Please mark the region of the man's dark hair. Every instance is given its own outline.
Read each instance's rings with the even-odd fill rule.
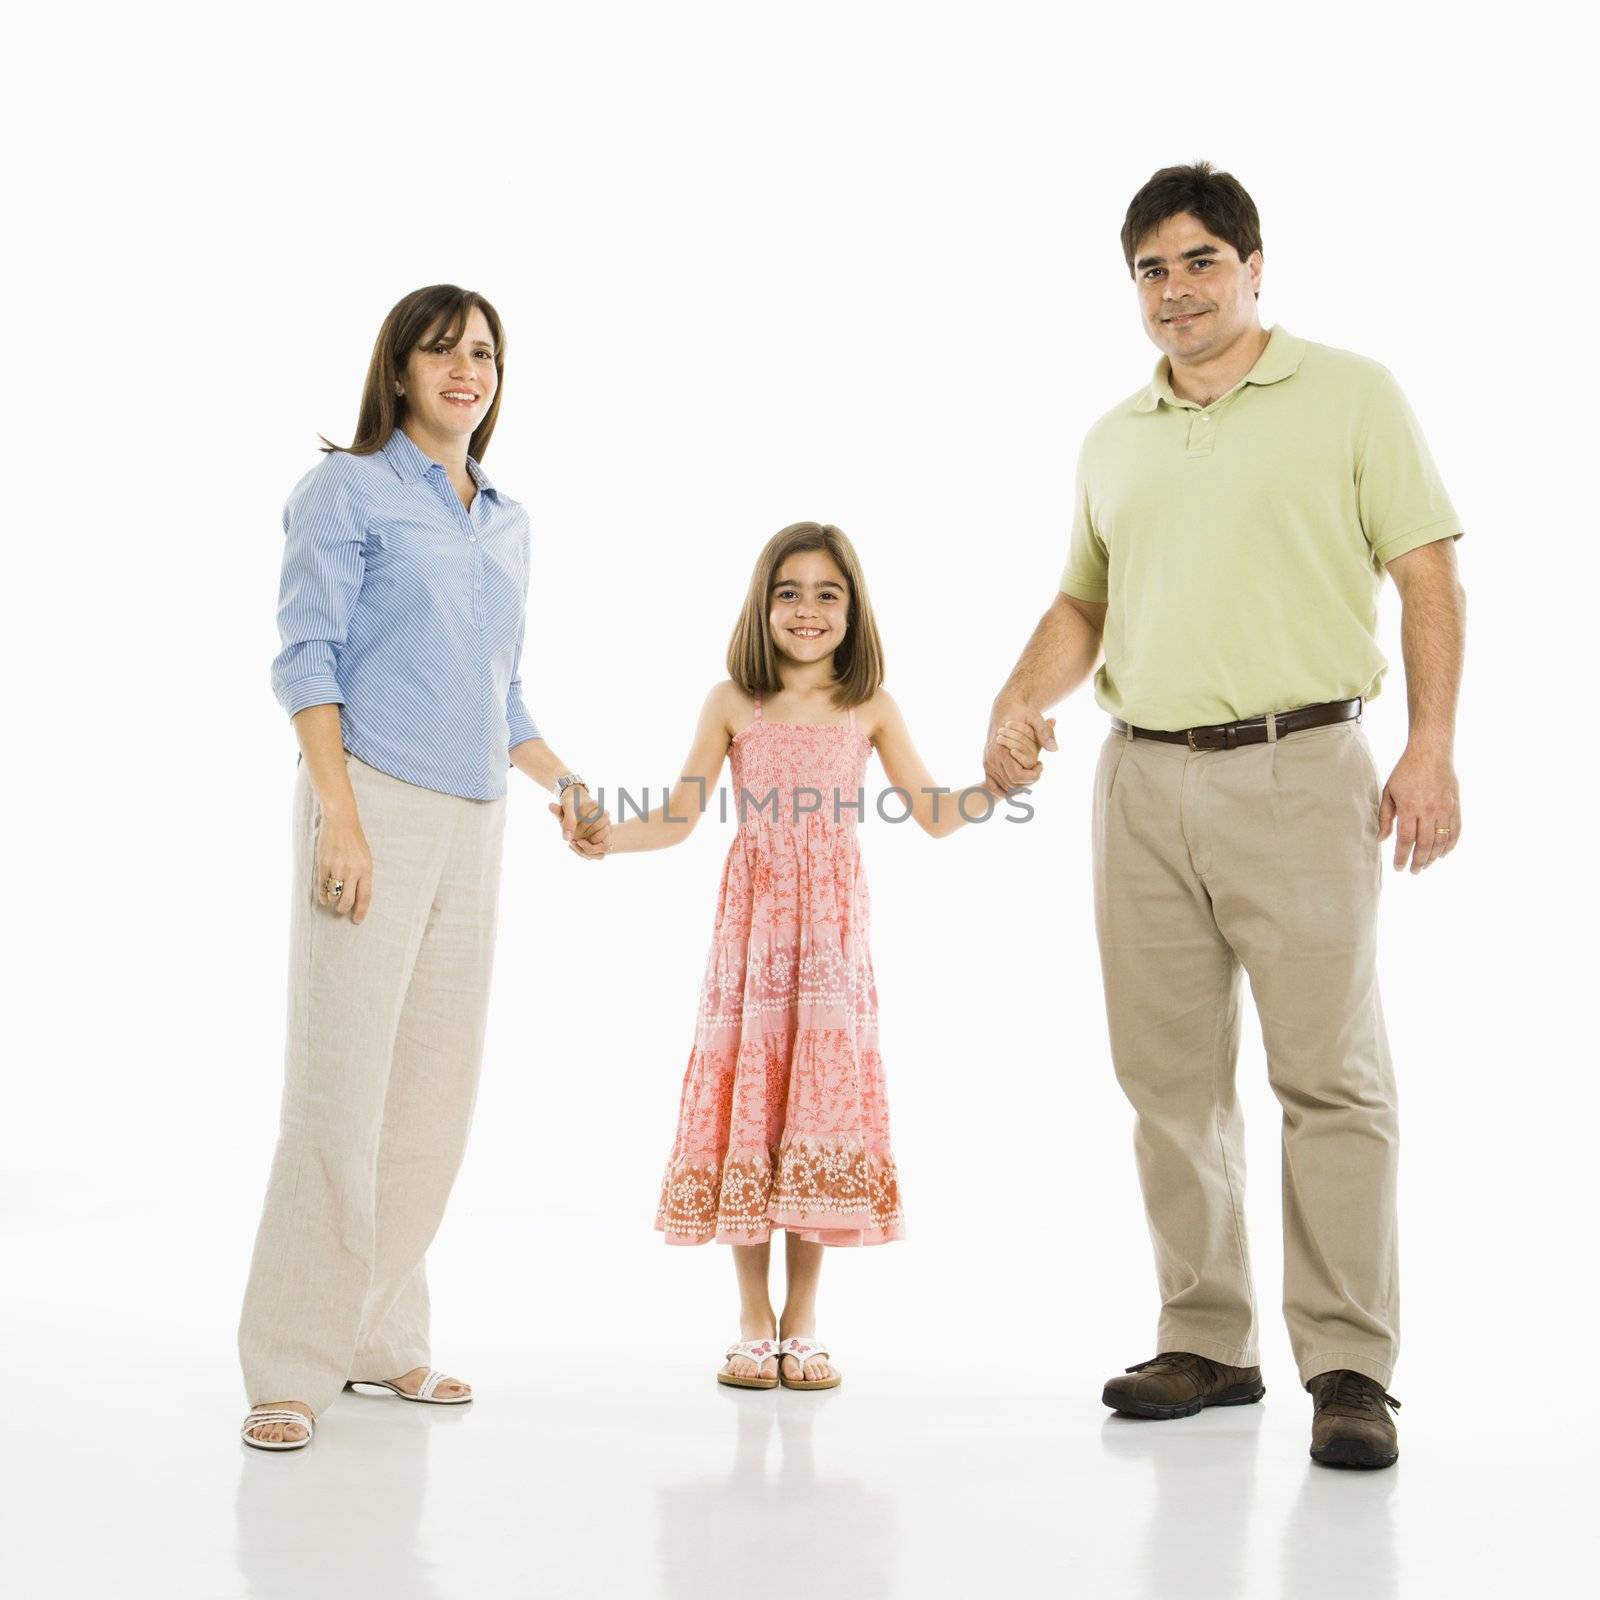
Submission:
[[[1139,242],[1176,214],[1191,213],[1215,236],[1234,247],[1242,261],[1263,248],[1257,208],[1247,191],[1230,173],[1217,171],[1210,162],[1169,167],[1156,172],[1135,195],[1128,208],[1121,233],[1122,248],[1131,275],[1134,267],[1134,254]]]

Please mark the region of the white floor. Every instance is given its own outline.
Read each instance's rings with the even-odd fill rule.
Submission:
[[[7,1591],[24,1600],[159,1596],[166,1600],[479,1600],[488,1597],[738,1600],[1068,1596],[1211,1600],[1584,1594],[1594,1415],[1545,1414],[1519,1395],[1517,1375],[1474,1363],[1403,1386],[1401,1466],[1377,1475],[1325,1472],[1306,1459],[1309,1403],[1280,1359],[1268,1363],[1266,1402],[1165,1425],[1115,1420],[1097,1402],[1107,1368],[1150,1352],[1124,1349],[1096,1365],[1076,1339],[1055,1360],[988,1336],[899,1351],[843,1310],[845,1386],[829,1394],[736,1393],[711,1382],[721,1323],[691,1343],[675,1297],[631,1320],[667,1324],[670,1343],[633,1342],[608,1283],[583,1281],[582,1252],[508,1260],[506,1218],[451,1223],[448,1281],[497,1281],[534,1303],[566,1272],[562,1339],[547,1341],[532,1318],[525,1339],[489,1344],[455,1334],[437,1357],[476,1383],[481,1399],[456,1411],[346,1394],[327,1414],[309,1451],[273,1457],[236,1443],[242,1403],[230,1348],[239,1219],[89,1218],[36,1230],[13,1222],[0,1255],[8,1378],[4,1561]],[[721,1261],[656,1247],[639,1258],[644,1285],[721,1283]],[[952,1307],[949,1328],[982,1329],[983,1305]],[[594,1342],[572,1342],[589,1302]]]

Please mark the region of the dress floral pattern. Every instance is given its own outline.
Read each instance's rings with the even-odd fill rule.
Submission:
[[[735,737],[731,748],[732,796],[740,822],[722,873],[711,951],[702,984],[697,1030],[683,1085],[677,1133],[662,1186],[656,1225],[670,1244],[760,1244],[777,1227],[823,1245],[875,1245],[903,1237],[903,1221],[878,1044],[877,999],[868,945],[869,899],[856,834],[870,741],[856,728],[853,710],[847,723],[810,726],[762,721],[758,700],[755,720]]]

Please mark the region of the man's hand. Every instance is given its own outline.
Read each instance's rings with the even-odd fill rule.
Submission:
[[[574,852],[585,859],[600,860],[609,850],[610,817],[590,799],[583,785],[571,784],[564,792],[559,803],[551,802],[548,809],[560,821],[563,837]]]
[[[1022,766],[1031,769],[1038,768],[1041,745],[1032,726],[1025,720],[1013,719],[1002,723],[994,735],[996,741],[1010,751]],[[1053,732],[1055,718],[1047,718],[1044,723]]]
[[[1458,783],[1448,754],[1414,750],[1408,746],[1385,784],[1381,800],[1379,838],[1386,841],[1393,827],[1396,837],[1394,870],[1403,870],[1409,861],[1413,875],[1449,854],[1460,841],[1461,829]]]
[[[1056,751],[1054,720],[1027,706],[1012,705],[997,708],[992,719],[983,758],[986,779],[985,788],[999,798],[1036,783],[1044,772],[1038,758],[1041,750]]]

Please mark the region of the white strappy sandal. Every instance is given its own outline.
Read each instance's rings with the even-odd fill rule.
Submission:
[[[315,1422],[300,1412],[288,1409],[266,1408],[251,1411],[241,1429],[241,1438],[244,1443],[258,1449],[273,1451],[287,1451],[301,1449],[308,1445],[314,1436]],[[306,1430],[304,1438],[272,1440],[253,1437],[251,1430],[264,1425],[290,1425],[298,1425]]]
[[[821,1358],[831,1359],[831,1353],[821,1341],[791,1337],[781,1342],[780,1357],[793,1357],[800,1365],[803,1372],[806,1361]],[[791,1379],[785,1374],[783,1362],[780,1358],[779,1369],[779,1382],[787,1389],[813,1391],[834,1389],[842,1383],[842,1375],[836,1371],[831,1378],[812,1380],[803,1378]]]
[[[725,1354],[725,1359],[744,1357],[760,1367],[767,1360],[775,1358],[779,1354],[777,1342],[773,1337],[734,1343]],[[719,1384],[747,1389],[768,1390],[777,1388],[780,1380],[776,1375],[771,1377],[757,1376],[753,1377],[735,1376],[719,1369],[715,1376]]]
[[[346,1391],[362,1387],[381,1388],[407,1401],[435,1405],[457,1405],[471,1402],[475,1394],[469,1389],[466,1394],[453,1396],[440,1396],[435,1391],[442,1382],[462,1382],[437,1369],[429,1368],[424,1380],[415,1393],[407,1392],[391,1382],[384,1380],[355,1380],[345,1383]]]

